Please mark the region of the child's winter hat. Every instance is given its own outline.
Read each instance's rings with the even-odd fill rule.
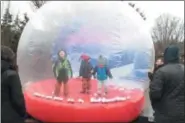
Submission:
[[[105,59],[102,55],[100,55],[97,61],[98,65],[106,65],[107,63],[106,57]]]
[[[90,58],[91,57],[85,54],[82,54],[81,57],[82,60],[89,60]]]

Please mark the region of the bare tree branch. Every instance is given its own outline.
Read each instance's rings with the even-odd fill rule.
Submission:
[[[171,44],[177,44],[184,41],[184,22],[180,19],[171,15],[167,14],[163,14],[156,19],[156,23],[152,31],[152,37],[155,44],[155,47],[159,47],[156,49],[160,49],[160,51],[162,51],[166,48],[165,47]]]

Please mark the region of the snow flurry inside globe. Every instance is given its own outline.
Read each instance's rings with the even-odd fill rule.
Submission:
[[[101,122],[129,122],[138,116],[143,106],[143,90],[148,81],[147,73],[153,68],[154,56],[154,49],[152,40],[148,29],[145,24],[146,23],[136,11],[125,2],[117,1],[62,1],[56,2],[48,2],[36,12],[35,16],[28,22],[22,34],[18,48],[17,60],[19,68],[20,77],[24,88],[24,93],[26,102],[27,112],[37,119],[46,122]],[[106,80],[100,81],[98,77],[102,69],[102,65],[100,69],[100,56],[103,57],[105,64],[103,64]],[[68,76],[68,72],[64,72],[60,74],[61,69],[56,73],[54,67],[59,64],[60,68],[64,67],[63,71],[71,71],[72,75]],[[85,87],[89,89],[89,93],[81,93],[84,87],[84,82],[89,82]],[[85,77],[79,77],[81,69],[87,73],[89,78]],[[102,90],[101,91],[107,90],[106,95],[98,93],[100,85]],[[55,92],[56,86],[60,88],[57,96],[52,96]],[[61,79],[59,82],[60,75],[64,77],[64,73],[67,77],[67,79]],[[80,67],[83,61],[87,67]],[[62,53],[59,51],[63,51],[64,57],[60,58]],[[65,89],[67,92],[67,96],[63,94]],[[82,59],[82,56],[86,56],[88,59]],[[108,72],[112,74],[112,77],[108,76]],[[68,68],[64,66],[68,64]]]

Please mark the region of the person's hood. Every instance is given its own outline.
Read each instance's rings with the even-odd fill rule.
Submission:
[[[97,61],[99,66],[105,66],[106,64],[106,59],[103,57],[97,59],[99,60]]]
[[[5,71],[11,69],[11,65],[7,62],[3,60],[1,60],[1,74]]]
[[[171,45],[173,46],[170,46],[165,49],[164,56],[164,64],[173,63],[178,63],[179,61],[179,48],[177,46]]]
[[[160,68],[164,66],[164,64],[160,64],[162,65],[155,66],[154,71],[155,72]]]

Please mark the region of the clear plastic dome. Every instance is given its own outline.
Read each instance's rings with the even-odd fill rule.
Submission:
[[[136,11],[125,2],[115,1],[85,1],[81,2],[67,1],[63,2],[59,2],[49,2],[39,9],[34,17],[27,24],[22,34],[18,48],[17,59],[21,81],[25,86],[25,84],[54,78],[52,67],[53,62],[58,59],[57,54],[60,49],[65,49],[68,58],[71,64],[74,76],[78,76],[80,64],[79,58],[83,53],[88,54],[91,58],[91,63],[96,66],[96,61],[99,55],[102,55],[106,57],[110,68],[114,78],[112,83],[120,85],[124,84],[129,86],[129,82],[125,80],[131,81],[138,84],[134,87],[138,87],[148,81],[147,72],[153,69],[154,57],[154,48],[150,33],[145,23],[146,23]]]
[[[125,2],[117,1],[66,1],[60,2],[47,2],[42,8],[38,10],[36,14],[27,24],[22,34],[18,48],[17,59],[21,81],[24,87],[24,94],[28,113],[34,117],[44,122],[112,122],[130,122],[138,116],[143,108],[144,98],[142,89],[148,86],[148,78],[147,73],[153,69],[154,59],[154,49],[152,40],[148,29],[145,25],[145,22],[139,14]],[[79,74],[80,60],[80,56],[85,53],[90,56],[92,65],[95,66],[99,55],[103,55],[108,62],[107,64],[114,78],[107,81],[107,86],[108,94],[102,96],[102,98],[97,96],[97,82],[94,78],[91,82],[90,94],[81,94],[80,91],[82,88],[82,80],[78,78]],[[53,98],[53,93],[56,81],[53,71],[53,64],[59,59],[57,54],[61,49],[65,50],[67,54],[67,58],[71,64],[74,76],[69,81],[68,89],[67,89],[69,96],[62,98],[61,91],[58,98]],[[60,90],[65,93],[64,89]],[[67,86],[64,83],[64,88]]]

